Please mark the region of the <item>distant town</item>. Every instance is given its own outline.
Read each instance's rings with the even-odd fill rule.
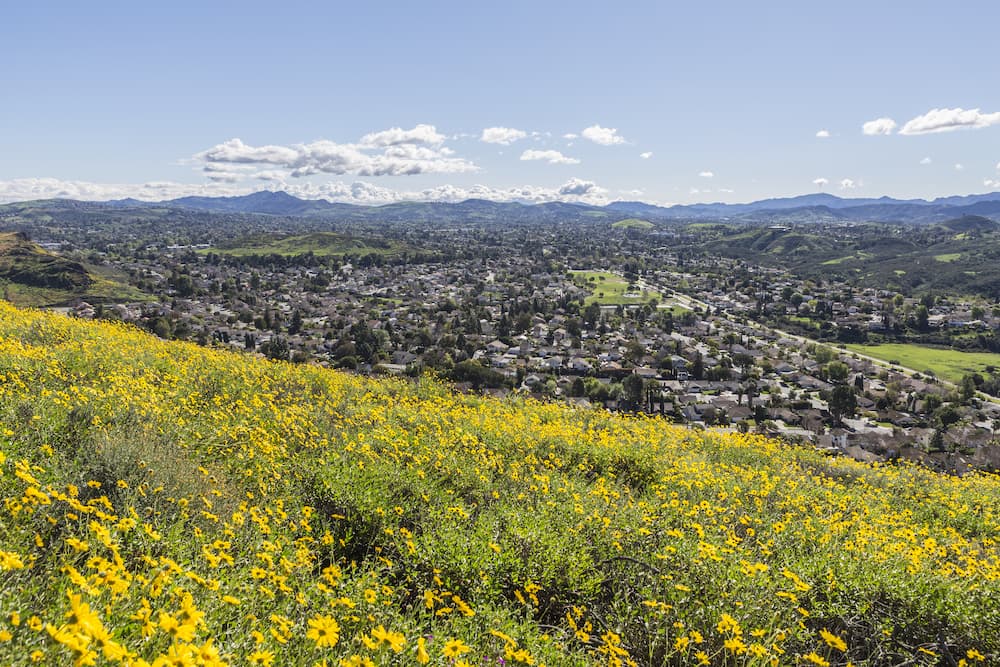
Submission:
[[[868,461],[909,459],[954,472],[999,468],[1000,372],[992,363],[1000,320],[1000,306],[984,297],[880,287],[825,271],[826,278],[731,253],[717,254],[710,249],[720,229],[704,224],[656,226],[638,220],[573,227],[549,224],[432,227],[424,224],[312,228],[260,231],[289,221],[209,215],[215,230],[179,214],[168,234],[153,234],[134,224],[126,237],[112,225],[64,224],[55,230],[19,223],[42,250],[95,268],[94,285],[116,277],[126,289],[118,297],[73,295],[57,308],[76,317],[117,319],[146,328],[159,336],[362,373],[417,377],[428,371],[452,381],[457,389],[501,396],[514,394],[656,415],[697,428],[760,432]],[[957,355],[982,361],[980,368],[940,374],[918,357],[892,358],[893,344],[905,351]],[[846,237],[872,234],[865,227],[808,225],[808,234]],[[793,226],[771,224],[755,227],[755,234],[787,242],[801,232]],[[899,233],[886,227],[879,243]]]

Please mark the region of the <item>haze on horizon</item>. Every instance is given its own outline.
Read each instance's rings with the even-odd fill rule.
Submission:
[[[1000,95],[992,46],[1000,9],[995,2],[973,0],[951,19],[929,2],[910,3],[905,10],[853,1],[833,7],[781,2],[762,9],[735,2],[674,4],[643,1],[612,9],[602,4],[513,2],[497,8],[442,1],[430,7],[399,3],[334,6],[326,3],[243,3],[237,8],[180,2],[163,5],[35,3],[6,8],[0,112],[0,202],[52,197],[161,200],[188,195],[236,195],[265,189],[366,205],[403,200],[560,200],[599,204],[615,200],[641,200],[653,203],[740,202],[820,191],[848,197],[924,198],[1000,190]]]

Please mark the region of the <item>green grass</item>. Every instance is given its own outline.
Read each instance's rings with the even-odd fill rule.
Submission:
[[[874,256],[870,253],[863,252],[859,252],[855,254],[833,259],[822,262],[822,265],[838,265],[847,261],[868,259]]]
[[[410,248],[407,244],[394,240],[369,237],[358,237],[332,232],[317,232],[308,234],[291,236],[263,235],[241,239],[230,244],[201,250],[202,254],[213,253],[235,256],[275,255],[294,256],[309,253],[319,256],[366,255],[371,254],[396,255]]]
[[[657,291],[653,290],[635,293],[637,296],[628,296],[634,293],[628,291],[629,283],[622,277],[609,272],[599,271],[570,271],[575,283],[591,291],[590,296],[585,300],[585,304],[596,303],[600,305],[638,305],[653,299],[662,300],[662,295]]]
[[[846,345],[848,349],[880,359],[899,363],[903,366],[922,372],[930,369],[937,377],[958,383],[967,372],[981,372],[988,365],[1000,367],[1000,354],[975,352],[963,352],[955,350],[932,348],[911,344],[891,343],[871,346],[855,344]]]
[[[630,219],[621,220],[612,224],[612,228],[619,229],[634,229],[647,230],[651,229],[655,226],[648,221],[632,218]]]
[[[948,263],[953,262],[957,260],[961,257],[961,253],[956,252],[952,253],[946,253],[934,255],[934,259],[939,262]]]

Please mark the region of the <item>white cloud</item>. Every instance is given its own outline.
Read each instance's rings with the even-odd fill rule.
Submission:
[[[649,151],[645,152],[639,154],[640,158],[644,159],[648,159],[652,157],[653,156],[653,152]]]
[[[956,163],[953,168],[957,171],[963,171],[965,167],[964,166],[964,165],[960,163]]]
[[[286,164],[295,160],[299,153],[294,149],[282,146],[268,145],[257,147],[252,147],[245,144],[238,138],[233,138],[195,155],[195,159],[203,160],[209,163],[217,162],[226,163],[249,163]]]
[[[367,147],[383,147],[404,144],[421,144],[440,145],[446,140],[445,136],[437,132],[436,127],[432,125],[420,124],[409,130],[396,127],[378,132],[370,133],[362,137],[360,143]]]
[[[196,154],[193,159],[203,163],[203,168],[214,167],[217,171],[232,172],[231,165],[264,165],[288,169],[292,177],[303,177],[321,173],[340,175],[379,176],[392,176],[434,173],[461,173],[479,170],[477,166],[464,158],[456,157],[451,149],[440,145],[444,138],[432,126],[421,125],[409,130],[393,129],[366,135],[359,144],[341,144],[326,140],[288,146],[250,146],[235,138]]]
[[[862,127],[863,134],[868,135],[887,135],[891,134],[897,125],[892,118],[883,117],[864,123]]]
[[[525,161],[545,161],[551,164],[579,164],[580,160],[570,157],[564,155],[560,152],[555,150],[536,150],[530,149],[525,151],[520,155],[520,160]]]
[[[815,135],[818,138],[828,138],[831,136],[829,131],[825,129],[820,129],[822,130],[817,131]]]
[[[703,178],[709,178],[709,179],[714,177],[714,173],[711,171],[706,171],[708,170],[699,172],[699,176]]]
[[[518,129],[502,127],[490,127],[483,130],[479,140],[486,143],[507,145],[524,138],[528,136],[526,132]]]
[[[617,134],[617,128],[605,128],[597,124],[587,128],[582,131],[582,136],[591,141],[598,144],[607,146],[625,143],[625,139]]]
[[[503,202],[537,203],[559,201],[603,205],[609,202],[607,190],[592,182],[574,178],[557,188],[526,185],[512,188],[497,188],[480,184],[469,186],[442,185],[416,191],[394,190],[362,181],[347,183],[336,181],[321,183],[299,180],[288,183],[282,182],[282,172],[258,172],[261,177],[267,175],[272,182],[265,189],[285,192],[304,199],[326,199],[332,201],[365,205],[378,205],[406,201],[432,201],[455,202],[472,198]],[[261,189],[259,184],[236,185],[217,183],[188,184],[172,182],[155,182],[136,184],[107,184],[79,181],[63,181],[52,178],[24,178],[0,182],[0,202],[22,201],[53,198],[65,198],[92,201],[103,201],[130,197],[144,201],[160,201],[187,196],[235,196],[248,194]]]
[[[577,178],[572,178],[559,188],[558,193],[561,195],[572,195],[576,196],[599,195],[604,194],[606,190],[598,186],[594,182],[584,180]]]
[[[932,163],[932,159],[928,156],[921,159],[919,163],[922,165],[928,165]]]
[[[813,180],[812,183],[818,187],[822,188],[829,184],[829,180],[824,177],[820,177]]]
[[[935,108],[925,114],[916,117],[910,120],[900,129],[899,134],[906,135],[917,135],[952,131],[960,129],[978,129],[1000,124],[1000,112],[988,113],[982,113],[978,108],[967,110],[961,108],[949,109],[939,109]]]
[[[855,189],[858,184],[852,179],[848,178],[844,178],[839,182],[839,186],[841,190]]]

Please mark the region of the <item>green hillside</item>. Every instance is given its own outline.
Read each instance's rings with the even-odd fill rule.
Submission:
[[[910,466],[869,466],[748,435],[722,435],[669,426],[662,421],[515,399],[502,401],[456,394],[435,381],[375,380],[159,340],[126,326],[82,321],[0,305],[0,665],[451,665],[877,665],[996,664],[1000,656],[1000,482],[993,476],[948,477]]]
[[[114,300],[140,300],[144,298],[141,292],[121,282],[113,272],[98,272],[80,263],[46,251],[19,232],[0,232],[0,288],[5,299],[22,306],[46,306],[63,305],[81,297],[95,301]]]

